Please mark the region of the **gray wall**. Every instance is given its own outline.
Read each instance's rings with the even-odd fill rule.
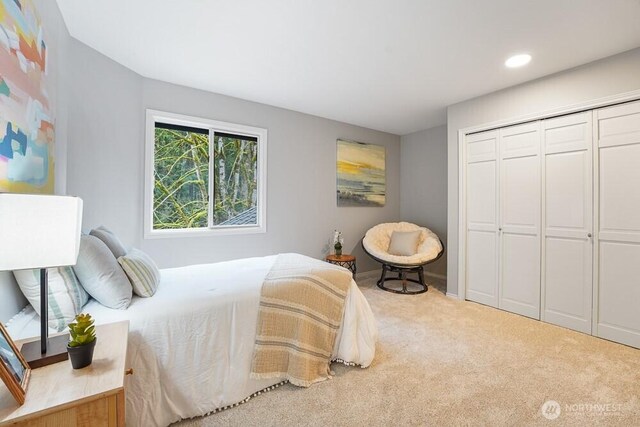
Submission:
[[[68,136],[67,132],[68,114],[68,51],[71,38],[56,3],[51,1],[43,0],[35,0],[34,3],[40,16],[44,31],[44,40],[47,45],[47,77],[52,83],[50,87],[49,96],[53,106],[55,125],[54,161],[55,169],[55,194],[65,194],[66,188],[66,156]]]
[[[320,258],[334,229],[343,230],[345,237],[345,251],[356,253],[360,272],[377,268],[360,250],[359,240],[368,228],[380,222],[398,220],[400,213],[400,137],[393,135],[291,111],[198,90],[143,78],[73,39],[71,46],[72,81],[69,123],[68,192],[84,199],[84,228],[88,229],[102,224],[114,230],[126,244],[139,247],[150,254],[161,267],[178,266],[287,252],[297,252]],[[254,235],[153,239],[143,240],[144,140],[145,108],[268,128],[267,233]],[[336,141],[337,137],[382,145],[387,149],[387,202],[384,208],[336,208]]]
[[[14,278],[13,274],[9,271],[0,271],[0,323],[4,324],[22,309],[29,303],[20,290]]]
[[[516,120],[526,116],[545,113],[554,109],[562,108],[640,89],[640,48],[520,85],[453,105],[448,108],[448,250],[449,255],[447,268],[448,292],[457,294],[458,286],[458,160],[458,130],[473,126],[478,126],[500,120]]]
[[[400,215],[402,220],[426,226],[436,233],[443,242],[447,242],[447,125],[437,127],[407,135],[401,137],[401,204]],[[427,271],[444,277],[447,273],[446,250],[444,256],[434,263],[426,267]]]
[[[140,246],[138,223],[142,221],[142,159],[144,147],[143,139],[142,78],[137,74],[109,59],[72,38],[70,53],[70,72],[73,83],[70,87],[68,167],[67,175],[68,193],[82,198],[84,203],[83,220],[83,229],[87,230],[96,225],[104,224],[113,228],[128,244]]]

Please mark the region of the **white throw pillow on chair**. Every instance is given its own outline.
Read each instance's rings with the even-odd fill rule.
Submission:
[[[391,237],[388,252],[390,254],[400,256],[411,256],[416,254],[421,233],[420,229],[415,231],[406,231],[408,232],[393,231]]]

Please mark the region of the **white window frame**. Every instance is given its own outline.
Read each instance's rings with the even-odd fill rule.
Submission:
[[[201,118],[149,109],[146,109],[145,159],[144,218],[144,239],[229,235],[252,234],[266,233],[267,191],[267,129]],[[257,156],[257,224],[220,226],[212,224],[214,203],[209,203],[208,212],[208,226],[204,228],[180,229],[153,229],[154,184],[155,180],[155,126],[156,122],[200,128],[209,130],[209,148],[210,152],[209,167],[209,189],[213,190],[214,174],[213,137],[215,132],[222,132],[258,138]]]

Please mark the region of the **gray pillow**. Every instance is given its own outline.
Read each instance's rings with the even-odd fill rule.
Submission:
[[[132,287],[124,272],[114,256],[105,243],[96,237],[84,234],[81,238],[79,256],[76,264],[73,268],[82,286],[93,298],[106,307],[117,309],[126,309],[130,304],[132,297]]]
[[[389,248],[388,250],[389,254],[400,256],[411,256],[416,254],[420,236],[422,232],[418,230],[416,231],[411,231],[405,232],[393,231],[391,236]]]
[[[89,234],[96,237],[102,241],[111,251],[116,259],[122,256],[126,255],[127,251],[125,247],[117,236],[110,230],[103,226],[101,226],[92,230],[91,230]]]

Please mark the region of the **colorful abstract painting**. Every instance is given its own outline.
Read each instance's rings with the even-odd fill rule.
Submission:
[[[47,72],[47,48],[43,38],[43,30],[34,6],[31,0],[0,0],[0,192],[41,193],[54,193],[54,166],[53,162],[54,146],[54,123],[52,110],[49,99]]]
[[[337,139],[337,206],[385,206],[386,194],[385,151],[385,146],[375,145]]]

